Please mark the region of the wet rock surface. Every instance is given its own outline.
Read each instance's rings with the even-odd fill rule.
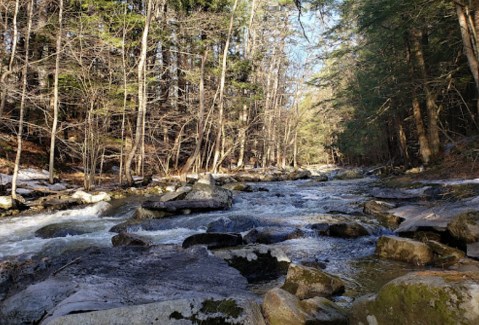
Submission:
[[[123,232],[119,234],[112,237],[112,244],[114,247],[125,246],[136,246],[147,247],[152,245],[151,241],[138,235]]]
[[[232,247],[242,245],[243,241],[241,234],[231,233],[202,233],[193,235],[185,239],[182,244],[182,248],[188,248],[192,246],[200,245],[204,245],[209,249],[214,249],[228,247]]]
[[[286,274],[290,263],[289,259],[282,250],[264,245],[257,245],[253,246],[247,246],[242,248],[218,250],[214,252],[214,255],[223,259],[231,266],[239,271],[250,282],[254,282],[275,279],[282,275]]]
[[[97,224],[91,222],[89,223],[67,222],[63,223],[57,223],[48,225],[41,228],[35,231],[35,236],[42,238],[51,238],[71,236],[75,236],[90,233],[96,231],[100,229]]]
[[[250,244],[273,244],[292,239],[300,238],[305,236],[305,232],[298,228],[276,227],[260,227],[250,230],[244,237],[245,243]]]
[[[219,299],[230,297],[250,299],[251,295],[246,289],[246,280],[234,269],[230,267],[223,261],[208,254],[205,250],[199,249],[184,250],[173,246],[157,246],[149,248],[132,248],[128,247],[92,249],[59,259],[43,271],[43,275],[35,274],[29,285],[22,287],[9,287],[7,298],[0,303],[0,319],[6,324],[32,323],[41,320],[45,321],[69,314],[159,302],[175,299],[206,299],[210,298]]]
[[[207,225],[207,232],[243,232],[260,226],[260,222],[256,219],[251,217],[245,216],[231,216],[229,217],[222,217],[212,222]]]

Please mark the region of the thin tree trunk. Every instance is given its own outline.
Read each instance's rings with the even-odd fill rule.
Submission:
[[[16,51],[18,40],[18,25],[17,21],[19,10],[19,0],[15,1],[15,6],[13,20],[12,24],[13,28],[13,32],[11,50],[9,62],[7,72],[3,73],[1,77],[0,84],[5,84],[7,77],[12,73],[14,60],[15,59]],[[3,115],[7,96],[7,87],[2,87],[1,97],[0,102],[0,119]]]
[[[204,132],[204,122],[205,100],[205,93],[204,80],[205,64],[207,60],[208,54],[208,49],[205,49],[202,59],[201,64],[200,73],[199,96],[199,113],[198,111],[197,139],[195,149],[192,155],[188,159],[183,167],[181,171],[182,180],[186,182],[186,176],[191,167],[196,160],[200,152],[201,147],[203,142]]]
[[[54,181],[54,167],[55,149],[55,145],[57,129],[58,121],[59,99],[59,73],[60,67],[61,49],[63,26],[62,22],[63,18],[63,0],[59,0],[58,27],[56,45],[56,59],[55,63],[54,86],[53,111],[53,121],[51,133],[50,151],[49,164],[49,181],[52,185]]]
[[[138,72],[138,113],[136,123],[136,128],[134,141],[130,153],[129,153],[125,162],[125,174],[128,184],[133,184],[133,179],[131,167],[133,160],[142,141],[142,136],[144,136],[143,129],[144,117],[146,110],[146,95],[145,91],[146,85],[145,70],[147,51],[148,36],[151,18],[152,6],[153,5],[152,0],[148,0],[147,5],[145,21],[141,42],[141,52],[137,70]]]
[[[219,106],[218,129],[215,142],[215,149],[213,163],[213,172],[216,172],[218,168],[218,163],[220,159],[221,150],[222,134],[224,131],[224,92],[226,76],[227,60],[230,42],[231,36],[232,36],[233,28],[235,13],[239,0],[235,0],[232,10],[230,18],[229,27],[226,41],[223,53],[222,65],[222,69],[220,83]]]
[[[122,38],[122,55],[123,89],[123,104],[122,111],[121,134],[121,138],[120,157],[119,178],[119,182],[121,185],[123,178],[123,174],[124,170],[123,170],[125,142],[125,129],[126,111],[128,96],[128,86],[126,60],[126,51],[125,47],[126,37],[126,23],[127,5],[125,5],[123,25]]]
[[[33,0],[28,3],[28,19],[26,32],[25,37],[25,54],[24,63],[22,71],[22,90],[20,106],[19,121],[17,137],[17,149],[15,161],[14,170],[12,181],[11,195],[13,200],[17,200],[18,198],[16,193],[17,187],[17,182],[20,163],[22,151],[22,146],[23,124],[25,105],[27,86],[27,79],[29,59],[29,47],[30,37],[32,26],[33,4]],[[18,6],[19,0],[16,0],[16,10],[18,10]]]

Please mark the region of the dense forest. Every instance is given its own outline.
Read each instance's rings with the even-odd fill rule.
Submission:
[[[300,1],[273,0],[0,0],[0,104],[1,158],[12,163],[15,175],[22,161],[22,148],[25,141],[38,145],[46,154],[38,156],[38,165],[49,168],[51,183],[58,168],[82,166],[85,187],[90,189],[99,173],[116,172],[120,183],[132,183],[134,175],[163,174],[207,170],[216,172],[224,168],[241,168],[247,165],[263,167],[321,163],[415,165],[437,163],[447,151],[455,150],[466,159],[476,160],[478,152],[475,143],[479,120],[479,49],[478,45],[479,1],[425,0]],[[8,137],[16,137],[15,146],[9,146]],[[311,30],[322,36],[313,38]]]

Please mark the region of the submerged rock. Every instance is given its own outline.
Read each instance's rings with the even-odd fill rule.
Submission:
[[[152,245],[152,242],[149,240],[140,236],[133,234],[123,232],[119,234],[112,237],[112,244],[114,247],[125,246],[138,246],[147,247]]]
[[[224,324],[265,325],[260,306],[251,299],[219,298],[207,298],[205,299],[183,299],[131,306],[65,316],[54,319],[49,325],[104,324],[128,325],[133,324],[156,324],[160,325],[191,324]]]
[[[377,295],[366,296],[359,299],[353,304],[350,319],[350,325],[371,324],[394,324],[398,325],[423,324],[458,324],[471,325],[479,323],[479,310],[476,305],[479,300],[479,273],[473,272],[439,272],[425,271],[423,272],[411,273],[390,282],[381,288]]]
[[[258,220],[254,218],[246,216],[230,216],[228,217],[222,217],[214,221],[209,223],[207,227],[207,232],[243,232],[261,226]]]
[[[430,264],[434,258],[432,250],[426,244],[406,238],[402,238],[390,236],[383,236],[377,241],[376,254],[381,258],[396,260],[418,265]]]
[[[48,225],[41,228],[35,231],[35,236],[41,238],[53,238],[62,237],[82,235],[103,229],[97,223],[93,222],[86,223],[72,222],[64,222],[62,223],[57,223]]]
[[[192,246],[199,245],[205,245],[209,249],[214,249],[228,247],[232,247],[242,245],[243,241],[241,234],[231,233],[201,233],[190,236],[183,241],[182,246],[184,248],[188,248]]]
[[[261,227],[250,230],[244,237],[245,243],[250,244],[258,243],[259,244],[272,244],[282,242],[287,240],[299,238],[304,237],[304,233],[301,229],[297,228],[273,227]]]
[[[339,278],[317,269],[313,268],[294,264],[290,264],[287,274],[285,282],[282,288],[298,297],[300,299],[306,299],[318,296],[327,297],[343,293],[345,289],[345,283]]]
[[[265,280],[270,280],[275,279],[282,275],[286,274],[291,260],[286,256],[282,250],[264,245],[258,245],[234,249],[227,249],[214,251],[214,255],[223,259],[231,266],[239,270],[242,275],[247,278],[249,282],[255,282]]]

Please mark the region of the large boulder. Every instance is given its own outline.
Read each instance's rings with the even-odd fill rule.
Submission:
[[[0,324],[17,324],[46,323],[62,316],[119,308],[185,299],[202,302],[209,299],[215,300],[207,309],[214,312],[216,303],[226,299],[250,299],[254,297],[247,289],[247,281],[238,271],[228,266],[224,261],[208,254],[206,249],[197,247],[186,250],[176,246],[163,245],[147,247],[126,247],[86,249],[56,257],[54,261],[43,269],[30,274],[28,278],[9,287],[8,298],[0,302]],[[189,317],[185,309],[180,309],[175,315],[179,318],[183,316]],[[88,324],[88,321],[73,322],[77,324]],[[128,314],[124,314],[124,321],[128,320]],[[196,323],[185,319],[183,323]],[[105,323],[116,323],[110,320]],[[179,321],[173,324],[182,324]]]
[[[286,274],[291,260],[286,256],[282,250],[264,245],[257,245],[255,246],[247,246],[242,248],[232,249],[226,249],[214,251],[214,255],[223,259],[231,266],[239,270],[242,275],[247,278],[249,282],[254,282],[275,279],[282,275]]]
[[[183,241],[182,246],[184,248],[188,248],[192,246],[199,245],[205,245],[209,249],[214,249],[228,247],[232,247],[242,245],[243,242],[241,234],[231,233],[199,233],[188,237]]]
[[[381,288],[377,295],[361,297],[353,305],[350,318],[350,325],[373,324],[417,325],[424,324],[457,324],[468,325],[479,324],[479,310],[478,306],[479,296],[478,284],[479,280],[479,273],[473,272],[439,272],[426,271],[422,272],[411,273],[390,282]]]
[[[165,202],[177,200],[181,200],[185,198],[187,194],[191,191],[191,188],[186,187],[182,187],[177,190],[173,192],[168,192],[162,195],[159,200],[162,202]]]
[[[316,297],[311,299],[301,300],[295,296],[288,292],[279,288],[275,288],[267,292],[264,299],[263,306],[263,311],[266,319],[269,325],[299,325],[314,324],[347,325],[347,320],[344,311],[332,302],[324,298]]]
[[[272,244],[282,242],[287,240],[299,238],[304,237],[304,233],[301,229],[297,228],[279,227],[261,227],[250,230],[244,237],[245,243],[250,244],[256,244],[254,243],[263,244]]]
[[[453,218],[451,222],[447,225],[447,229],[452,236],[457,240],[461,242],[466,244],[470,244],[479,241],[479,211],[473,211],[460,214]]]
[[[216,220],[209,223],[207,227],[207,232],[243,232],[261,226],[258,220],[254,218],[246,216],[230,216],[228,217],[222,217]]]
[[[306,299],[318,296],[326,297],[341,294],[345,291],[345,285],[343,281],[337,277],[329,274],[318,269],[294,264],[290,264],[287,274],[285,282],[282,288],[287,291],[295,295],[300,299]]]
[[[201,183],[196,183],[192,188],[192,190],[186,195],[185,200],[195,201],[196,200],[212,200],[216,202],[225,209],[231,208],[233,201],[233,195],[232,191],[219,187],[212,185],[205,184]]]
[[[112,237],[112,244],[114,247],[125,246],[138,246],[147,247],[152,245],[152,242],[149,240],[140,236],[133,234],[123,232],[119,234]]]
[[[376,254],[381,258],[396,260],[418,265],[430,264],[434,259],[433,253],[429,246],[424,243],[407,238],[402,238],[391,236],[383,236],[377,241]]]
[[[215,298],[209,299],[183,299],[116,308],[104,310],[64,316],[52,320],[49,324],[54,325],[100,324],[115,324],[119,325],[142,324],[174,325],[179,324],[228,324],[261,325],[265,324],[261,311],[260,306],[251,299]]]
[[[147,209],[142,207],[138,207],[135,211],[134,216],[133,214],[133,219],[137,220],[154,219],[160,219],[171,215],[171,213],[164,211]]]

